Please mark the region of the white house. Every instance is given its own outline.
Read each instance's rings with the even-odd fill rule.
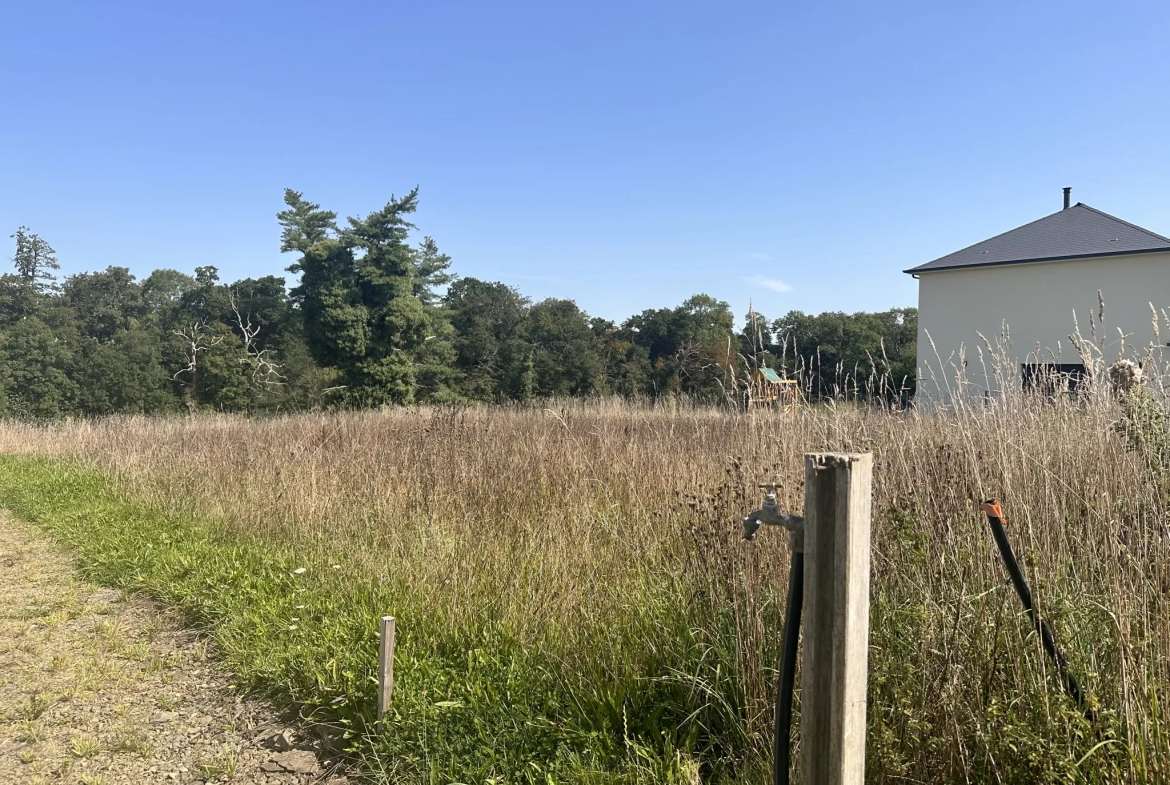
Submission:
[[[1036,383],[1039,368],[1061,372],[1072,386],[1084,375],[1084,364],[1075,339],[1089,340],[1109,362],[1122,356],[1140,360],[1157,350],[1170,344],[1170,239],[1080,203],[1069,207],[1069,189],[1065,188],[1063,210],[907,271],[919,281],[918,399],[921,404],[944,401],[951,396],[996,397],[1007,385],[1026,386]]]

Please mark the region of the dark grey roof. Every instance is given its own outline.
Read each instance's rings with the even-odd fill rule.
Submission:
[[[917,267],[904,271],[912,274],[950,269],[1164,251],[1170,251],[1170,239],[1124,221],[1081,203]]]

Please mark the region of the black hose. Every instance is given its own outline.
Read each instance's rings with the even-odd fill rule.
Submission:
[[[1062,652],[1056,645],[1054,637],[1048,625],[1036,612],[1030,591],[1021,571],[1003,526],[1003,517],[997,500],[991,499],[983,503],[983,509],[987,515],[990,527],[1016,592],[1040,636],[1044,649],[1055,664],[1064,684],[1066,692],[1072,697],[1087,719],[1092,723],[1096,718],[1095,712],[1088,706],[1084,693],[1077,679],[1070,670]]]
[[[782,654],[775,710],[775,728],[773,758],[773,785],[788,785],[791,755],[791,729],[793,693],[803,597],[803,552],[792,551]]]

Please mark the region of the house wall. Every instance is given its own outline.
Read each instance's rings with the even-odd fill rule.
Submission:
[[[1081,335],[1091,339],[1090,318],[1097,323],[1099,290],[1104,300],[1104,324],[1096,324],[1095,344],[1102,347],[1109,363],[1118,358],[1123,346],[1118,327],[1125,333],[1124,353],[1132,359],[1144,357],[1151,343],[1158,347],[1156,357],[1170,360],[1170,323],[1161,319],[1161,336],[1155,336],[1150,304],[1170,315],[1170,252],[927,272],[919,275],[918,403],[944,402],[957,393],[975,397],[994,396],[1009,385],[1019,388],[1021,363],[1080,363],[1080,356],[1068,338],[1074,331],[1074,311]],[[991,344],[991,352],[980,334]]]

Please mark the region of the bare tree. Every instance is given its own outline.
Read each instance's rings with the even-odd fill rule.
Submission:
[[[188,374],[185,397],[185,402],[190,413],[194,413],[197,403],[197,389],[199,354],[205,352],[223,342],[223,336],[209,335],[207,322],[199,320],[186,327],[174,331],[175,335],[181,337],[185,343],[184,355],[187,365],[174,374],[173,379],[178,380],[181,375]]]
[[[259,349],[256,340],[261,328],[259,324],[253,324],[251,314],[242,314],[234,290],[229,290],[229,299],[237,326],[241,334],[244,347],[244,356],[240,359],[240,363],[249,365],[252,370],[252,383],[267,390],[282,384],[285,377],[279,371],[284,365],[273,362],[268,348]]]

